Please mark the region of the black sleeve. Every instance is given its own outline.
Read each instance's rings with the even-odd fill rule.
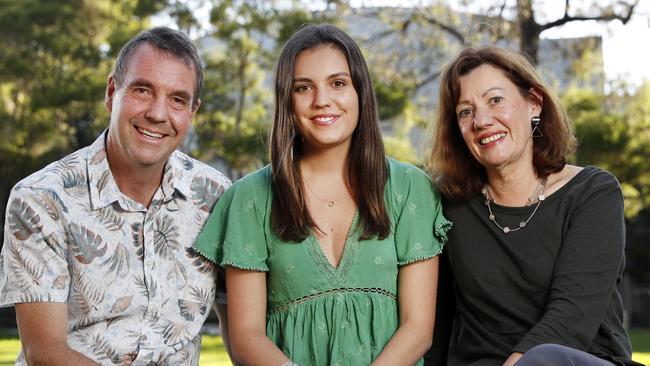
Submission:
[[[564,240],[556,261],[551,285],[544,313],[537,323],[515,347],[512,352],[525,352],[537,345],[547,343],[555,343],[585,351],[589,348],[605,315],[617,282],[623,268],[624,254],[625,230],[622,193],[616,180],[610,173],[602,172],[585,188],[584,193],[578,198],[566,224]]]
[[[439,279],[436,302],[436,316],[432,344],[431,348],[427,352],[424,357],[424,365],[429,366],[447,365],[447,355],[456,311],[456,307],[454,291],[454,280],[452,271],[445,251],[441,254],[439,272]]]

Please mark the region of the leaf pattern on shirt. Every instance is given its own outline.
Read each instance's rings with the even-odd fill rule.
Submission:
[[[178,306],[181,314],[185,319],[189,321],[193,321],[198,313],[199,314],[204,315],[207,309],[207,305],[205,303],[201,303],[187,300],[179,299],[178,302]]]
[[[123,312],[127,310],[130,306],[134,295],[129,295],[131,296],[125,296],[121,297],[114,302],[110,309],[109,313],[114,314],[122,313]]]
[[[94,339],[93,339],[92,343],[88,344],[89,347],[94,354],[98,360],[108,360],[114,364],[122,364],[122,357],[113,347],[109,341],[100,334],[96,334]]]
[[[103,256],[107,250],[107,245],[100,236],[91,230],[75,223],[72,223],[66,228],[68,240],[74,253],[74,257],[80,262],[84,264],[91,264],[95,258]]]
[[[186,320],[191,321],[199,314],[201,315],[205,315],[208,309],[207,304],[210,304],[210,299],[214,297],[214,295],[204,289],[193,286],[190,286],[189,292],[191,296],[193,301],[185,299],[178,299],[178,306],[180,310],[180,313]]]
[[[94,154],[91,159],[90,162],[91,165],[96,165],[102,163],[102,161],[106,160],[106,151],[105,149],[101,149]]]
[[[56,232],[55,234],[54,232],[49,235],[48,235],[43,238],[43,242],[57,255],[62,258],[66,257],[65,251],[66,247],[62,246],[56,236]]]
[[[179,160],[181,163],[184,170],[188,171],[193,169],[194,168],[194,164],[192,160],[187,156],[181,156],[180,155]]]
[[[21,292],[25,292],[29,291],[32,285],[40,285],[44,267],[30,255],[23,255],[16,245],[10,245],[11,257],[11,267],[16,277],[16,281],[19,289]],[[25,253],[25,250],[21,251]]]
[[[118,243],[113,254],[108,256],[101,264],[106,267],[108,274],[112,274],[116,277],[124,278],[129,273],[130,265],[130,260],[128,250],[122,243]]]
[[[21,293],[19,297],[17,298],[16,303],[24,303],[45,302],[53,302],[55,301],[49,293],[45,294],[25,293]]]
[[[154,250],[155,254],[167,259],[171,259],[175,257],[175,253],[179,250],[180,246],[179,242],[177,241],[179,236],[178,227],[173,224],[173,220],[167,215],[162,215],[157,217],[153,225],[154,239]]]
[[[12,193],[12,198],[6,207],[9,215],[12,199],[15,219],[6,218],[5,271],[0,271],[0,280],[4,286],[0,295],[13,302],[67,301],[69,311],[69,346],[93,357],[92,346],[100,363],[128,365],[137,357],[137,362],[166,365],[198,364],[200,341],[197,331],[207,315],[214,300],[214,270],[216,266],[188,248],[195,240],[216,200],[210,190],[219,194],[229,183],[226,178],[194,160],[179,153],[170,158],[164,187],[154,199],[161,206],[147,214],[145,222],[141,213],[127,212],[129,208],[142,209],[119,192],[108,167],[102,138],[90,148],[86,148],[55,163],[27,178]],[[110,199],[120,201],[102,208]],[[154,310],[146,306],[151,302],[157,303]],[[195,190],[200,188],[202,192],[190,190],[193,179]],[[188,196],[178,196],[178,192],[188,192]],[[94,202],[97,192],[101,202]],[[193,195],[202,207],[192,200]],[[145,262],[156,266],[145,267]],[[175,278],[170,283],[167,276]]]
[[[162,333],[164,343],[168,345],[175,344],[188,337],[190,334],[187,329],[187,322],[173,322],[169,321],[162,329],[161,335]]]
[[[64,172],[62,177],[63,185],[65,192],[69,195],[75,197],[83,197],[87,195],[86,184],[86,178],[83,172],[76,170],[69,170]]]
[[[16,198],[10,203],[7,214],[7,220],[10,232],[19,240],[27,240],[31,235],[41,231],[42,229],[42,223],[39,214],[26,202],[20,198]]]
[[[68,213],[68,209],[60,197],[57,192],[52,189],[47,189],[40,194],[43,203],[48,214],[52,220],[57,221],[61,218],[64,213]]]
[[[97,310],[97,304],[100,304],[103,300],[105,296],[104,289],[97,288],[94,284],[96,279],[83,276],[76,262],[73,262],[71,271],[73,292],[71,299],[71,305],[80,310],[82,314],[78,323],[74,326],[83,326],[87,324],[89,320],[89,316],[91,312]]]
[[[215,269],[216,265],[204,257],[192,247],[188,247],[184,250],[186,251],[186,256],[191,259],[192,264],[199,272],[204,273],[212,273]]]
[[[210,212],[218,197],[224,192],[224,188],[221,184],[206,177],[195,177],[192,181],[190,188],[192,192],[191,198],[195,205],[197,205],[202,211]]]
[[[111,178],[111,174],[110,170],[106,170],[108,171],[104,171],[98,180],[96,184],[96,186],[98,190],[98,192],[102,192],[106,187]]]
[[[171,280],[175,278],[177,282],[177,286],[180,288],[185,287],[187,283],[187,278],[188,276],[186,267],[176,259],[174,258],[172,268],[167,276],[167,280]]]
[[[53,282],[52,284],[52,288],[55,289],[64,289],[66,284],[69,279],[69,275],[67,274],[62,274],[58,276],[57,276]]]
[[[132,239],[132,245],[137,248],[136,253],[140,260],[144,257],[144,239],[143,226],[140,222],[136,222],[131,225]]]
[[[147,282],[143,276],[134,276],[134,282],[137,288],[142,296],[150,298],[154,298],[158,291],[158,287],[159,287],[154,278],[149,278]]]
[[[107,206],[103,208],[98,210],[92,211],[94,216],[104,225],[104,227],[111,231],[116,231],[121,230],[124,225],[124,219],[119,216],[111,206]]]

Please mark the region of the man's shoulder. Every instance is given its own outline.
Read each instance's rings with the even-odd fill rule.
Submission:
[[[86,180],[87,173],[85,167],[86,157],[89,147],[85,147],[71,153],[63,158],[50,163],[41,169],[20,180],[14,187],[12,191],[18,191],[28,189],[32,191],[53,190],[64,189],[70,181],[77,181]]]
[[[203,177],[217,182],[225,188],[229,187],[231,183],[230,179],[226,177],[223,173],[207,164],[196,159],[180,151],[176,150],[171,155],[170,159],[173,159],[174,163],[179,165],[182,169],[184,173],[192,177]]]

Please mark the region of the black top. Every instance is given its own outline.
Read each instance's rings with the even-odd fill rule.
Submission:
[[[537,345],[551,343],[572,347],[618,363],[632,365],[630,340],[622,325],[623,307],[617,285],[621,282],[624,265],[625,230],[622,194],[617,180],[610,173],[594,167],[586,167],[564,186],[544,200],[528,224],[520,230],[506,234],[488,219],[489,214],[483,196],[462,202],[444,201],[444,214],[453,224],[446,249],[446,255],[455,278],[455,307],[448,302],[452,297],[445,294],[451,287],[443,282],[451,277],[443,275],[446,266],[442,266],[438,313],[434,344],[426,358],[428,365],[444,364],[445,342],[449,342],[448,365],[501,365],[512,352],[525,352]],[[490,204],[500,226],[515,228],[529,217],[535,206],[507,207]],[[449,320],[455,311],[453,329]]]

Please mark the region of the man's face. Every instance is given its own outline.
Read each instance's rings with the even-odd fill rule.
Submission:
[[[111,169],[120,171],[125,168],[131,172],[147,169],[162,169],[171,153],[179,146],[191,124],[192,117],[200,105],[200,101],[193,105],[192,101],[197,80],[194,70],[181,59],[163,52],[146,43],[136,49],[131,56],[121,85],[116,85],[114,77],[109,77],[105,102],[106,108],[111,113],[107,148],[107,152]]]

